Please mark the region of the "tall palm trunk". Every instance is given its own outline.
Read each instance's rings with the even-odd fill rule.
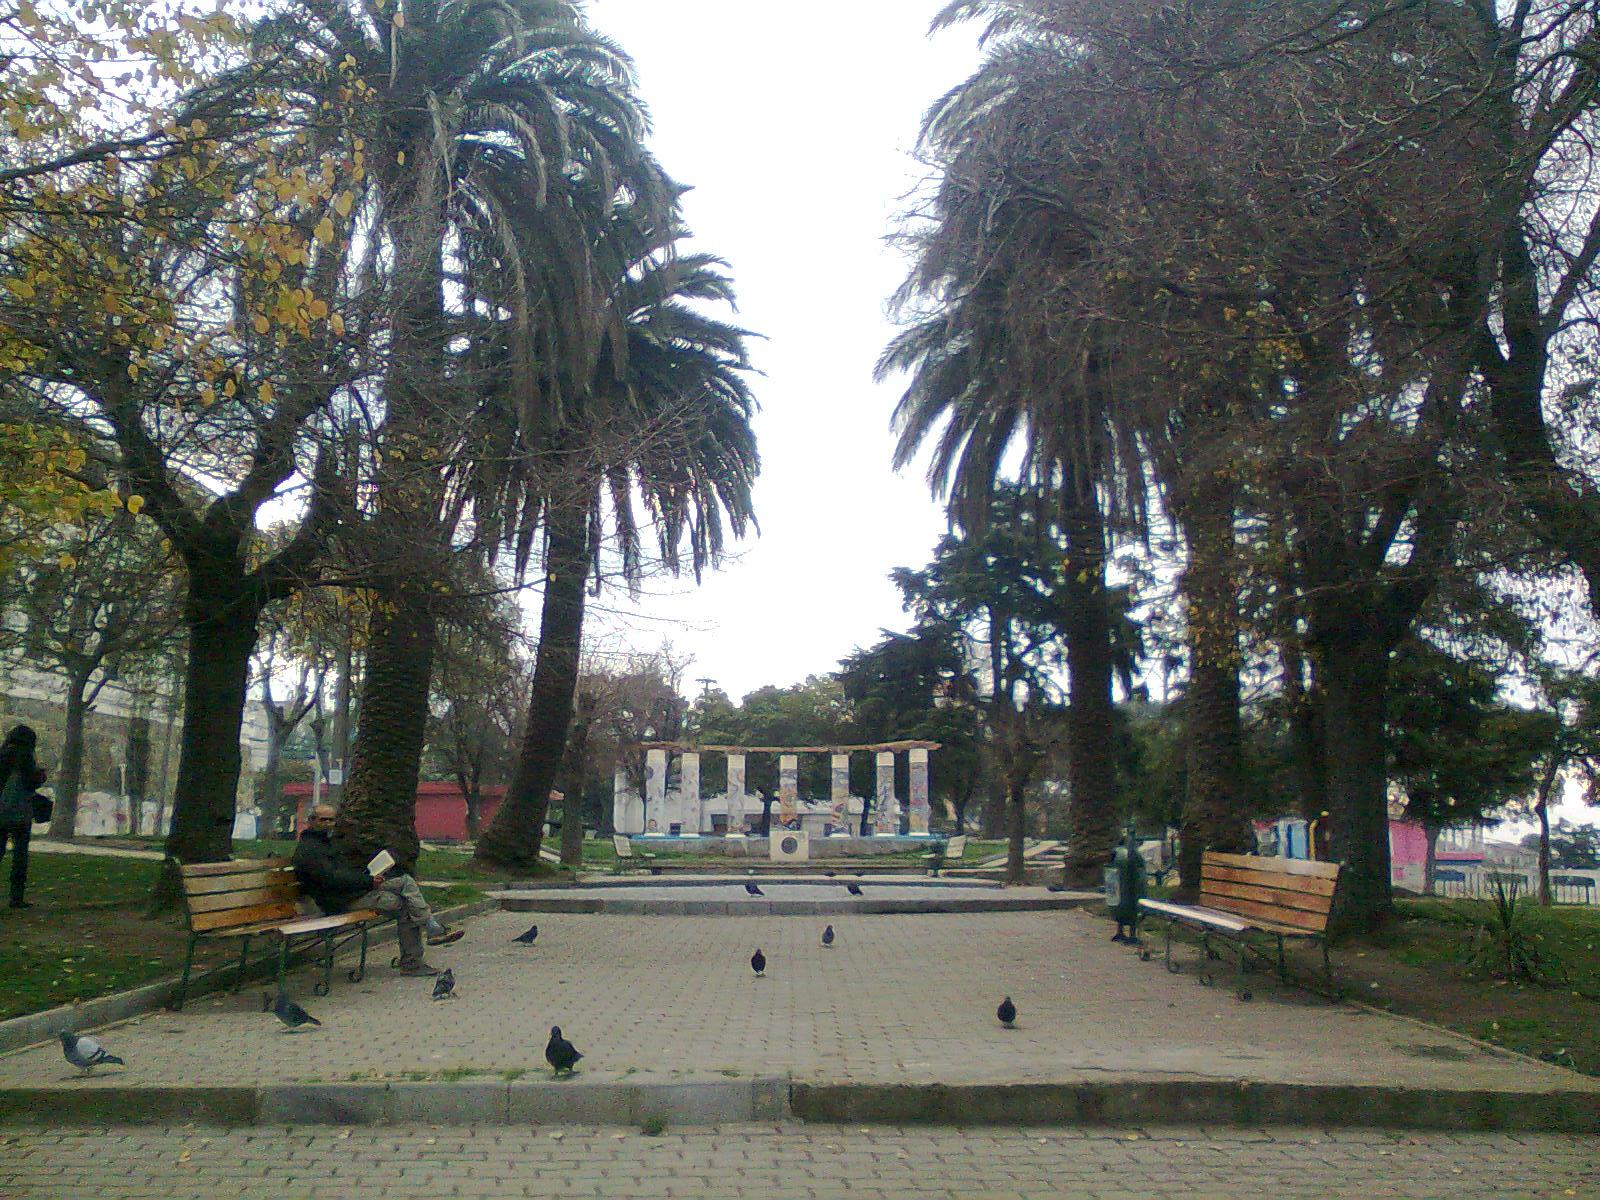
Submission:
[[[1116,782],[1112,691],[1113,669],[1110,622],[1105,583],[1106,545],[1102,518],[1092,487],[1074,501],[1064,521],[1067,538],[1064,626],[1069,671],[1069,705],[1066,715],[1067,771],[1070,794],[1065,882],[1070,888],[1098,885],[1102,869],[1110,860],[1116,837]]]
[[[501,868],[528,870],[537,866],[550,792],[561,768],[577,683],[590,552],[589,537],[590,514],[587,504],[552,505],[548,514],[545,587],[538,648],[521,751],[507,795],[477,847],[477,860]]]
[[[434,587],[438,583],[450,536],[440,517],[444,480],[430,459],[449,438],[453,415],[446,401],[445,347],[449,333],[440,275],[446,227],[444,203],[436,170],[424,169],[390,179],[396,289],[392,358],[384,393],[388,408],[382,433],[374,531],[378,553],[389,561],[373,580],[375,597],[360,703],[360,721],[332,841],[343,858],[358,864],[380,849],[388,849],[403,870],[413,871],[420,846],[415,830],[415,794],[420,773],[437,636]],[[431,134],[407,148],[414,164],[429,162]]]
[[[577,867],[581,865],[584,834],[582,812],[587,780],[587,763],[588,741],[593,719],[592,701],[586,692],[578,695],[562,773],[564,795],[559,858],[564,866]]]
[[[1181,827],[1179,899],[1192,903],[1199,895],[1203,850],[1247,851],[1252,843],[1242,796],[1242,738],[1239,714],[1239,676],[1238,590],[1234,568],[1233,500],[1230,486],[1209,487],[1185,506],[1182,515],[1190,559],[1180,587],[1185,601],[1191,676],[1184,704],[1187,735],[1187,792]]]

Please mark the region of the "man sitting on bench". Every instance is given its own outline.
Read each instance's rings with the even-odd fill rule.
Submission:
[[[439,972],[424,961],[423,934],[426,930],[428,945],[445,945],[460,939],[465,931],[447,929],[432,912],[414,879],[407,874],[384,872],[374,876],[362,868],[348,865],[337,859],[329,840],[336,813],[330,805],[314,806],[293,854],[293,869],[303,891],[313,899],[324,914],[332,915],[355,909],[367,909],[396,916],[400,949],[399,972],[408,976],[433,976]]]

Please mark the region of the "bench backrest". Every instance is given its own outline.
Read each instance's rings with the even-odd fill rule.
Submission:
[[[1206,851],[1202,858],[1201,902],[1202,906],[1320,934],[1326,930],[1341,864],[1275,857],[1248,856]]]
[[[624,835],[617,834],[613,836],[613,841],[617,857],[624,858],[632,857],[631,840]]]
[[[183,887],[190,929],[194,932],[208,932],[264,922],[291,920],[299,917],[300,888],[287,858],[184,865],[181,869]]]

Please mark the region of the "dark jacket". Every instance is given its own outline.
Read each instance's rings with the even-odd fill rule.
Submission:
[[[38,770],[34,752],[36,741],[33,731],[25,726],[17,726],[0,745],[0,826],[11,828],[31,825],[33,818],[32,794],[43,780],[43,773]]]
[[[300,835],[292,860],[294,871],[303,891],[312,898],[325,914],[344,912],[353,900],[371,891],[374,885],[371,875],[364,868],[347,865],[336,857],[327,832],[308,829]]]

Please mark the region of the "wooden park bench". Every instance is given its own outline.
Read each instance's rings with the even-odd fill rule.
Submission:
[[[967,835],[959,835],[937,843],[930,853],[922,855],[922,861],[927,865],[929,876],[936,876],[948,861],[960,862],[964,857]]]
[[[276,939],[278,951],[277,983],[282,987],[291,952],[314,947],[324,975],[314,989],[317,995],[329,994],[335,952],[355,937],[360,937],[360,962],[348,973],[352,983],[364,978],[370,927],[386,917],[372,910],[357,910],[330,916],[303,917],[300,912],[301,889],[288,858],[183,865],[181,869],[189,935],[182,980],[169,1007],[178,1011],[186,1000],[196,946],[203,939],[236,939],[240,945],[234,989],[243,984],[251,942],[258,937]]]
[[[1258,857],[1207,851],[1203,854],[1200,905],[1185,905],[1147,898],[1139,900],[1140,913],[1166,921],[1165,961],[1168,971],[1179,971],[1171,952],[1173,927],[1180,924],[1199,931],[1201,954],[1200,980],[1208,986],[1213,982],[1207,965],[1214,957],[1210,939],[1217,938],[1235,945],[1238,957],[1238,994],[1241,1001],[1253,998],[1244,978],[1251,956],[1277,969],[1280,978],[1288,982],[1285,941],[1310,939],[1321,944],[1325,986],[1334,992],[1326,931],[1340,872],[1340,864],[1274,857]]]
[[[634,850],[631,840],[625,835],[617,834],[613,836],[616,858],[614,866],[614,873],[619,874],[628,869],[642,870],[647,869],[653,874],[660,874],[660,867],[655,865],[656,855],[648,852]]]

